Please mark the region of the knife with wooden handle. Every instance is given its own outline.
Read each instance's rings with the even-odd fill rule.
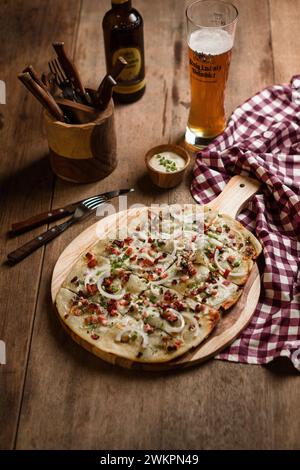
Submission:
[[[117,60],[111,70],[109,71],[109,75],[111,76],[116,80],[122,72],[128,63],[127,62],[122,56],[119,56]]]
[[[114,78],[110,75],[106,75],[99,87],[96,98],[96,103],[97,109],[102,110],[106,109],[106,108],[112,97],[113,89],[113,87],[118,84],[117,83]]]
[[[128,63],[122,56],[119,56],[116,62],[112,68],[109,74],[106,74],[100,84],[96,93],[95,101],[98,109],[104,110],[108,104],[112,96],[113,87],[117,84],[116,80]]]
[[[75,91],[81,98],[85,103],[90,104],[91,100],[83,85],[78,71],[74,63],[67,54],[64,46],[64,42],[55,42],[52,44],[57,56],[60,64],[69,80],[70,80],[74,87]]]
[[[49,93],[49,90],[45,84],[40,79],[36,71],[32,65],[28,65],[23,71],[23,73],[24,73],[28,72],[34,81],[42,88],[48,93]]]
[[[72,215],[76,207],[76,204],[71,204],[64,207],[56,209],[50,210],[47,212],[41,213],[37,215],[31,217],[25,220],[18,222],[12,224],[10,232],[9,231],[10,235],[18,235],[22,234],[39,226],[42,225],[53,222],[69,215]]]
[[[68,99],[57,97],[59,98],[55,98],[56,103],[59,105],[68,116],[72,116],[72,122],[76,124],[83,124],[88,123],[96,119],[100,111],[94,107],[83,104],[78,102],[72,101]]]
[[[36,83],[28,72],[24,73],[18,74],[18,78],[27,88],[40,102],[47,111],[57,120],[61,122],[69,122],[69,119],[64,114],[61,108],[57,104],[52,96]]]
[[[18,222],[12,224],[11,229],[9,233],[12,235],[16,235],[20,234],[37,227],[38,226],[52,222],[67,216],[73,214],[76,208],[83,200],[74,202],[59,208],[49,210],[49,211],[37,214],[22,221]],[[107,192],[99,195],[99,197],[103,197],[107,201],[115,197],[135,191],[132,189],[119,189],[121,190]]]
[[[19,262],[28,256],[39,248],[45,245],[55,238],[63,232],[70,226],[74,223],[73,220],[68,220],[62,224],[57,225],[49,229],[43,233],[28,242],[19,248],[15,250],[7,255],[8,260],[11,264],[15,264]]]

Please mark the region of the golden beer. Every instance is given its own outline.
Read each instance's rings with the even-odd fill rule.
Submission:
[[[189,67],[191,90],[191,103],[186,133],[186,142],[191,145],[201,147],[225,130],[226,120],[224,104],[225,98],[225,91],[231,58],[234,37],[235,23],[226,26],[225,15],[228,11],[220,12],[225,8],[230,9],[231,5],[216,1],[202,0],[190,5],[187,12],[188,22]],[[200,19],[196,18],[197,24],[193,24],[188,16],[189,8],[194,16],[200,11]],[[200,26],[200,21],[205,17],[204,26]]]
[[[192,132],[205,138],[211,138],[219,134],[224,130],[226,121],[225,116],[224,102],[225,94],[225,88],[227,80],[231,56],[231,49],[218,54],[206,54],[203,50],[205,51],[205,47],[199,50],[195,49],[195,44],[191,35],[191,43],[194,47],[193,50],[189,45],[189,59],[191,90],[191,105],[188,123],[188,127]],[[218,51],[217,46],[214,50]],[[195,31],[194,35],[199,33]],[[212,47],[207,50],[213,50]]]

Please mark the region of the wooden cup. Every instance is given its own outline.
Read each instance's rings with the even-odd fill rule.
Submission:
[[[114,107],[112,99],[105,110],[96,115],[93,121],[83,124],[68,124],[57,121],[46,112],[44,115],[49,148],[51,165],[55,174],[61,178],[68,181],[78,183],[88,183],[97,181],[102,179],[109,175],[117,166],[116,141],[116,136],[114,120]]]
[[[190,157],[187,151],[183,148],[178,145],[172,144],[164,144],[152,148],[146,153],[145,158],[145,162],[148,172],[153,183],[160,188],[169,189],[174,187],[181,183],[185,172],[190,162]],[[151,166],[149,162],[154,155],[161,153],[167,151],[173,152],[180,156],[185,160],[185,164],[183,168],[174,172],[167,173],[158,171]]]

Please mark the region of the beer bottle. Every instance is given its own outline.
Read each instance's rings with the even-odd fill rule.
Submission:
[[[145,75],[144,52],[143,23],[143,19],[139,12],[133,8],[131,0],[111,0],[112,4],[112,8],[104,16],[102,25],[103,29],[106,61],[107,72],[109,72],[119,56],[125,57],[128,64],[117,79],[117,85],[114,89],[114,99],[119,102],[126,103],[133,102],[141,98],[145,90]]]

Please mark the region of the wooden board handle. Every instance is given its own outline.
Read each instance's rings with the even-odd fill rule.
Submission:
[[[210,202],[207,206],[213,209],[218,211],[223,212],[235,218],[242,209],[253,195],[259,190],[260,184],[257,180],[245,176],[237,175],[231,178],[223,190],[214,200]]]

